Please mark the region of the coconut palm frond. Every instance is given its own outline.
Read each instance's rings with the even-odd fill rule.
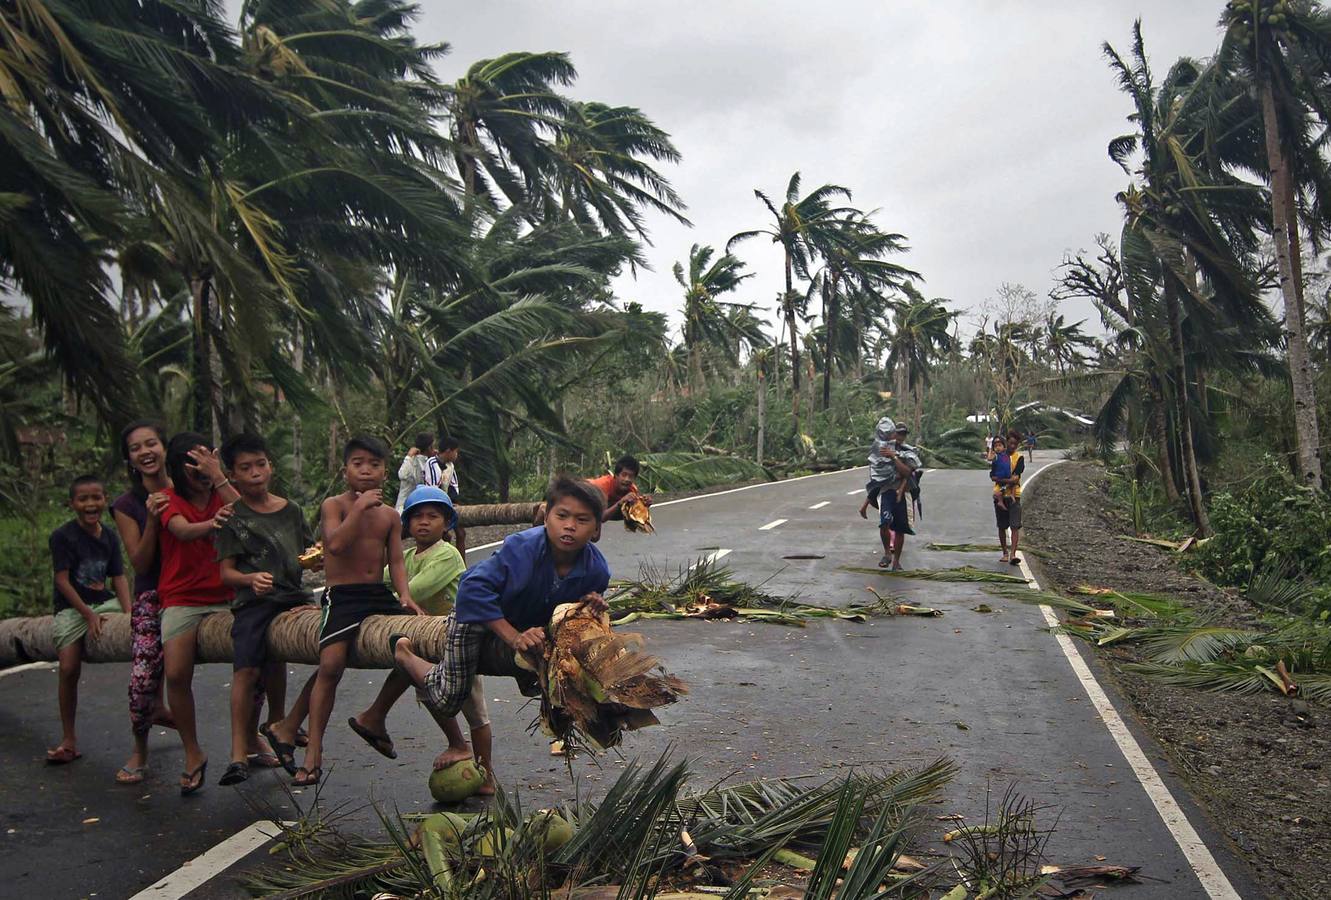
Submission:
[[[958,568],[937,570],[893,570],[847,567],[842,567],[842,570],[859,574],[866,574],[934,581],[973,583],[1026,584],[1025,577],[1011,575],[983,570],[968,566]]]
[[[1242,694],[1256,694],[1271,690],[1280,691],[1280,680],[1274,671],[1268,667],[1255,662],[1212,662],[1192,662],[1179,665],[1171,665],[1160,663],[1135,663],[1125,666],[1128,670],[1145,675],[1166,684],[1215,692],[1230,692]],[[1331,676],[1323,676],[1330,682]]]
[[[665,492],[693,490],[720,484],[770,480],[771,476],[765,468],[750,460],[738,457],[684,452],[647,453],[638,458],[641,465],[640,479],[648,490]]]
[[[1210,662],[1218,659],[1228,651],[1251,642],[1256,636],[1255,632],[1222,626],[1185,627],[1167,627],[1138,630],[1137,639],[1142,641],[1145,653],[1154,663],[1175,664],[1186,662]]]
[[[1082,601],[1052,592],[1004,586],[984,588],[987,592],[1007,599],[1017,600],[1026,603],[1043,605],[1075,613],[1079,616],[1093,616],[1113,611],[1103,609]]]

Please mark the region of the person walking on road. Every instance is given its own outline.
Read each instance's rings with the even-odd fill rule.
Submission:
[[[993,498],[997,529],[1002,553],[1001,561],[1016,566],[1021,562],[1018,552],[1022,524],[1021,491],[1021,481],[1026,461],[1021,451],[1022,435],[1015,429],[1007,434],[1006,449],[1009,463],[1004,476],[990,475],[994,483]],[[1010,553],[1008,539],[1009,531],[1011,538]],[[1001,451],[995,449],[995,456]]]
[[[884,416],[878,422],[869,456],[870,480],[866,486],[866,497],[859,510],[861,518],[867,518],[867,510],[871,504],[879,508],[879,529],[883,552],[878,567],[895,571],[901,570],[901,559],[906,535],[914,533],[909,520],[909,485],[914,472],[921,467],[920,458],[914,451],[899,444],[898,428],[890,417]]]

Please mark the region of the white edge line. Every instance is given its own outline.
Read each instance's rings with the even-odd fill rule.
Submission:
[[[181,867],[133,896],[129,900],[178,900],[229,868],[241,859],[272,839],[276,834],[272,833],[276,823],[264,820],[252,824],[185,863]]]
[[[822,501],[807,508],[813,510],[820,509],[829,505],[830,501]]]
[[[29,671],[56,669],[57,664],[52,662],[33,662],[19,665],[0,670],[0,677],[4,677]]]
[[[1243,900],[1198,834],[1081,656],[1071,636],[1055,630],[1054,634],[1064,655],[1095,709],[1203,887],[1213,900]],[[1040,586],[1023,556],[1019,568],[1031,589],[1040,591]],[[1041,603],[1039,608],[1048,626],[1054,630],[1061,624],[1053,609]],[[1067,460],[1056,460],[1041,467],[1026,480],[1026,487],[1043,471]]]
[[[790,520],[784,518],[779,518],[762,526],[757,530],[771,530],[785,523]]]

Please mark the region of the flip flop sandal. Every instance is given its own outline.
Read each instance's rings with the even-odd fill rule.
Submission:
[[[878,563],[878,567],[882,569],[888,569],[891,565],[891,561],[889,556],[883,556]]]
[[[1021,559],[1015,556],[1010,559],[1009,564],[1013,566],[1019,566],[1021,563]]]
[[[51,765],[65,765],[82,758],[81,752],[65,747],[59,747],[54,750],[47,752],[46,759],[46,764]]]
[[[183,772],[181,777],[186,779],[188,783],[180,786],[180,796],[186,796],[191,795],[201,789],[205,785],[206,771],[209,762],[206,759],[201,765],[192,772]]]
[[[284,742],[277,738],[270,725],[266,723],[258,729],[261,736],[265,738],[282,768],[290,775],[296,775],[297,769],[294,758],[295,745]]]
[[[231,762],[223,775],[219,780],[218,784],[221,786],[230,786],[242,783],[249,779],[249,767],[248,763],[238,762]]]
[[[298,728],[295,736],[294,743],[295,747],[303,748],[307,747],[309,742],[309,737],[307,732],[302,728]]]
[[[136,785],[144,782],[147,772],[147,766],[135,767],[130,767],[122,766],[117,772],[115,776],[116,783],[122,785]]]
[[[247,762],[250,767],[268,769],[282,768],[282,762],[276,755],[264,752],[248,754],[247,758]]]
[[[392,739],[388,734],[377,734],[364,727],[352,716],[347,721],[349,728],[377,752],[384,757],[391,759],[397,758]]]
[[[317,766],[311,769],[302,766],[298,768],[294,774],[293,783],[299,787],[311,787],[319,784],[322,776],[322,768]],[[301,773],[305,773],[305,777],[302,781]]]

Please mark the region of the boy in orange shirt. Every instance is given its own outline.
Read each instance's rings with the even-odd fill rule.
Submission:
[[[640,463],[631,455],[625,454],[615,462],[613,473],[587,480],[606,496],[606,505],[602,520],[623,519],[622,505],[637,496],[648,507],[654,502],[650,495],[641,495],[635,481],[640,472]]]

